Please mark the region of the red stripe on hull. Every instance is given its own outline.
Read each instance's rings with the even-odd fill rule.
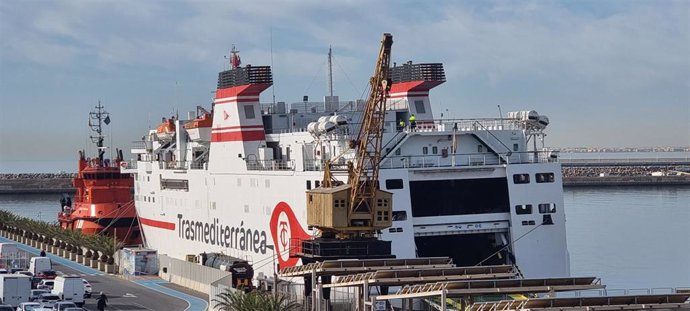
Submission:
[[[211,138],[211,142],[220,142],[243,141],[256,141],[265,139],[265,134],[263,130],[257,131],[240,131],[234,132],[216,133],[212,133]]]
[[[390,96],[387,98],[392,99],[404,98],[423,97],[428,97],[429,95],[428,93],[420,94],[412,94],[406,93],[400,95]]]
[[[232,129],[254,129],[258,128],[262,129],[265,127],[262,125],[247,125],[243,126],[233,126],[223,127],[213,128],[212,131],[216,131]]]
[[[229,97],[242,96],[259,96],[260,93],[272,84],[247,84],[249,85],[244,85],[227,88],[217,90],[215,98],[217,99]]]
[[[411,92],[420,91],[427,91],[444,82],[438,81],[411,81],[407,82],[397,83],[392,84],[391,89],[389,93]]]
[[[176,225],[174,224],[176,223],[172,223],[161,221],[139,217],[141,224],[154,227],[170,230],[175,230]]]
[[[213,103],[217,105],[222,104],[241,103],[257,103],[259,102],[259,98],[257,97],[255,98],[243,98],[235,99],[220,101],[216,101]]]

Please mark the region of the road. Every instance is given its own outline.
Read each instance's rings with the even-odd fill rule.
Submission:
[[[65,275],[79,275],[91,283],[94,297],[86,299],[84,307],[88,310],[96,310],[96,299],[99,292],[105,293],[108,298],[108,305],[106,310],[111,311],[140,310],[165,311],[204,311],[207,307],[207,298],[203,294],[188,290],[182,290],[178,287],[168,286],[170,284],[156,277],[146,277],[131,281],[112,275],[108,275],[96,270],[48,253],[55,269]],[[20,250],[31,256],[36,256],[39,250],[17,243]],[[17,242],[0,237],[0,242]]]

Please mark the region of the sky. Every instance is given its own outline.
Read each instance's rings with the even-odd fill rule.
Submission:
[[[300,102],[304,94],[316,100],[327,94],[327,52],[332,45],[334,56],[334,93],[344,100],[361,99],[375,62],[382,33],[393,33],[392,61],[444,62],[447,81],[430,92],[436,114],[454,118],[497,117],[499,104],[503,112],[532,109],[551,118],[546,144],[553,147],[690,146],[690,1],[240,1],[126,1],[38,1],[0,0],[0,164],[15,161],[76,161],[77,150],[89,148],[88,113],[100,100],[111,114],[112,124],[106,129],[112,146],[127,149],[150,128],[156,126],[161,117],[193,110],[200,104],[209,109],[218,72],[228,68],[226,57],[233,44],[238,48],[244,64],[273,65],[274,86],[263,93],[260,101]]]

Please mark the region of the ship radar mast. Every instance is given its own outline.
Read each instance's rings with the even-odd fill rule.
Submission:
[[[103,163],[106,146],[105,148],[104,143],[104,137],[102,131],[103,124],[108,125],[110,121],[109,113],[104,110],[104,106],[102,106],[100,100],[95,108],[95,110],[89,113],[89,126],[96,135],[90,137],[92,142],[96,144],[98,151],[98,155],[99,163]]]
[[[236,49],[235,45],[232,45],[230,61],[231,69],[235,69],[239,68],[241,64],[241,60],[239,54],[240,51]]]

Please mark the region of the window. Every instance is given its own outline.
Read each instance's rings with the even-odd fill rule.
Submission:
[[[555,180],[554,173],[537,173],[536,176],[536,182],[539,183],[553,183]]]
[[[422,153],[425,155],[428,154],[428,147],[423,147],[422,149]]]
[[[432,149],[432,154],[438,154],[438,148],[437,146],[433,146]]]
[[[532,206],[531,204],[528,204],[524,205],[515,205],[516,213],[517,214],[519,215],[532,214]]]
[[[555,213],[556,211],[556,207],[555,203],[543,203],[538,205],[539,211],[542,214],[551,213]]]
[[[403,228],[399,227],[395,228],[389,228],[389,231],[390,233],[403,232]]]
[[[519,150],[519,145],[517,144],[513,144],[513,151],[516,152]]]
[[[478,145],[477,147],[477,151],[478,153],[482,153],[484,152],[483,147],[483,145]]]
[[[407,220],[407,216],[406,211],[393,211],[392,214],[392,221],[403,221]]]
[[[527,221],[522,221],[522,225],[524,226],[529,225],[535,225],[535,221],[534,220],[531,220]]]
[[[514,174],[513,177],[514,184],[526,184],[530,182],[530,175],[528,174]]]
[[[255,114],[253,105],[244,105],[244,110],[246,119],[255,119]]]
[[[390,190],[393,189],[403,189],[404,186],[403,181],[402,179],[387,179],[385,183],[386,183],[386,189]]]
[[[401,156],[401,149],[399,148],[395,150],[394,154],[399,156],[400,154]]]
[[[311,190],[312,189],[311,180],[307,180],[306,183],[306,188],[307,190]]]
[[[425,109],[424,102],[420,100],[418,100],[414,102],[415,106],[415,109],[417,113],[421,114],[425,113]]]
[[[342,199],[343,200],[337,199],[335,200],[334,201],[334,207],[337,208],[345,208],[346,206],[346,200]]]
[[[316,180],[314,184],[315,184],[315,188],[319,188],[320,186],[320,181]]]

